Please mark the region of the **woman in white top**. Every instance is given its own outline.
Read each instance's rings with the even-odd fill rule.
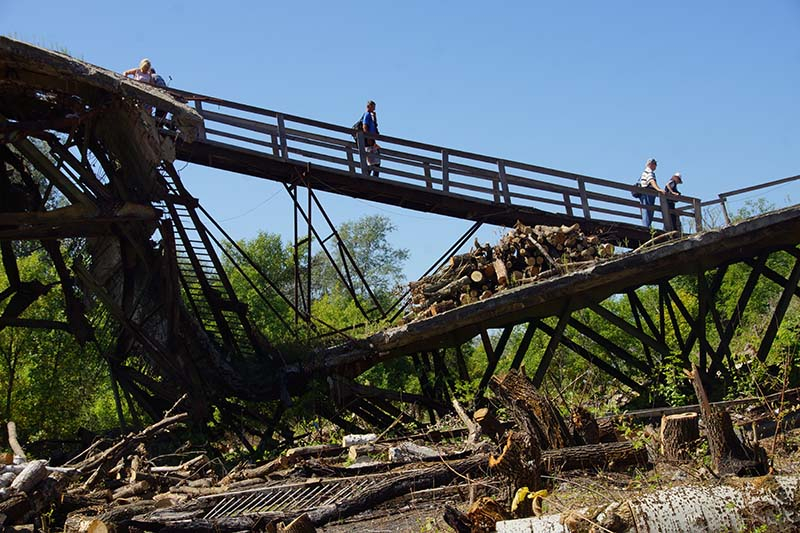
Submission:
[[[126,76],[132,76],[134,80],[135,80],[147,83],[152,83],[153,81],[151,69],[151,64],[149,59],[145,58],[142,59],[138,68],[131,69],[127,70],[123,73]]]

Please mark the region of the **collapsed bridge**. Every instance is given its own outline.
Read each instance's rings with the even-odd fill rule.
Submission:
[[[154,418],[188,392],[196,420],[205,420],[214,406],[227,421],[270,444],[287,406],[313,382],[320,384],[333,401],[316,403],[317,412],[350,431],[390,424],[397,418],[408,424],[426,423],[407,406],[422,407],[429,423],[447,412],[456,381],[479,377],[464,362],[461,347],[478,337],[487,357],[474,399],[480,405],[489,380],[498,368],[520,368],[535,334],[547,340],[532,377],[541,386],[558,350],[569,350],[649,402],[658,400],[654,392],[661,361],[676,357],[686,368],[695,360],[706,375],[732,379],[731,343],[757,283],[775,284],[780,293],[753,355],[764,362],[793,296],[800,296],[800,208],[794,207],[613,258],[578,271],[512,289],[485,300],[357,340],[334,330],[338,344],[291,357],[258,329],[225,272],[225,233],[187,190],[173,164],[176,159],[285,183],[297,207],[297,188],[326,191],[484,223],[574,224],[611,242],[643,243],[651,234],[637,224],[640,205],[629,197],[630,186],[587,176],[380,135],[385,154],[380,179],[368,176],[360,143],[352,141],[350,129],[183,91],[155,89],[64,55],[0,37],[0,158],[0,246],[7,283],[0,326],[66,330],[82,343],[97,340],[96,308],[104,309],[112,339],[104,354],[117,384]],[[58,275],[66,321],[32,319],[24,314],[33,302],[54,287],[20,275],[15,241],[40,241]],[[375,365],[396,358],[409,358],[419,380],[419,394],[360,384],[355,378]],[[733,311],[716,308],[717,296],[728,278],[745,274],[746,280]],[[682,196],[676,210],[684,224],[703,229],[702,202]],[[591,327],[590,320],[606,321],[635,342],[627,345],[602,337]],[[312,322],[309,297],[281,295],[303,321]],[[696,306],[687,304],[685,288],[676,291],[675,278],[693,275]],[[657,316],[647,309],[636,289],[657,286]],[[85,242],[86,254],[70,257],[59,243],[65,240]],[[770,266],[775,253],[792,258],[787,275]],[[156,122],[147,105],[170,113],[170,123]],[[671,224],[666,202],[660,202],[655,219]],[[267,278],[253,281],[263,292],[281,290]],[[627,300],[631,319],[605,302]],[[512,335],[522,335],[513,353],[505,353]]]

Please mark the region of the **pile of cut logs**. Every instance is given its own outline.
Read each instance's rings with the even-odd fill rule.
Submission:
[[[585,235],[577,224],[570,226],[529,226],[518,222],[493,248],[489,243],[482,245],[476,240],[473,248],[468,253],[452,256],[449,263],[433,274],[410,284],[412,303],[412,315],[407,320],[426,318],[459,306],[485,299],[508,287],[528,283],[581,268],[593,263],[598,259],[611,257],[614,253],[614,246],[609,243],[601,243],[597,235]]]

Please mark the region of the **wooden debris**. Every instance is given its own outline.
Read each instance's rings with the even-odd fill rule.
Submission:
[[[528,226],[519,222],[493,247],[476,242],[470,252],[452,257],[447,265],[433,274],[409,284],[412,302],[412,315],[405,320],[434,316],[458,306],[489,298],[500,291],[519,284],[533,282],[546,277],[593,265],[597,260],[611,258],[614,252],[613,245],[600,242],[598,237],[584,235],[577,223],[570,226]]]

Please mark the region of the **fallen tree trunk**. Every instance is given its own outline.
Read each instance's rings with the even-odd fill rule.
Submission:
[[[619,533],[654,531],[666,533],[722,533],[732,531],[775,531],[796,531],[800,524],[800,513],[794,499],[800,491],[800,479],[796,476],[766,476],[752,479],[732,478],[727,485],[676,487],[638,498],[613,503],[605,507],[569,511],[554,515],[498,522],[496,526],[497,533],[570,533],[576,531],[613,531]]]
[[[596,468],[601,469],[621,469],[636,465],[649,465],[647,450],[643,447],[638,448],[630,441],[610,443],[600,443],[543,451],[541,455],[541,460],[545,470],[549,472]]]

